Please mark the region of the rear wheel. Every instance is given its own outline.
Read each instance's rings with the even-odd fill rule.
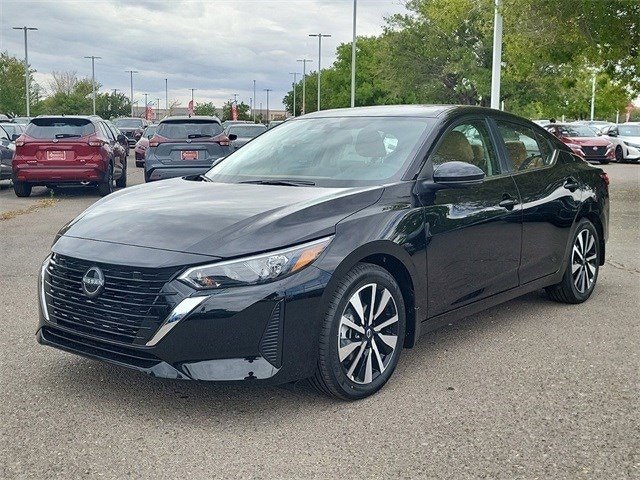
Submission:
[[[621,146],[617,146],[615,150],[615,158],[618,163],[622,163],[624,162],[623,153]]]
[[[599,271],[600,246],[598,233],[592,223],[586,219],[580,219],[573,240],[569,261],[561,282],[546,289],[548,296],[554,300],[561,302],[574,304],[583,302],[589,298],[592,293],[596,283]]]
[[[32,185],[26,182],[20,181],[14,181],[13,186],[14,192],[17,197],[29,197],[31,193],[32,189]]]
[[[394,278],[383,268],[370,264],[358,264],[343,278],[329,303],[320,334],[318,363],[315,375],[309,380],[319,391],[343,399],[353,400],[366,397],[378,391],[391,376],[398,362],[403,345],[405,330],[405,311],[402,293]]]
[[[127,181],[127,164],[126,157],[124,160],[122,173],[120,177],[116,182],[116,186],[120,188],[122,188],[126,187]]]
[[[110,163],[104,178],[98,185],[98,189],[100,196],[104,196],[108,195],[113,192],[114,188],[113,183],[113,165]]]

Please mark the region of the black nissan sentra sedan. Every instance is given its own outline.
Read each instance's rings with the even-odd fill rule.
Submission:
[[[545,288],[552,300],[580,304],[591,296],[605,255],[609,210],[608,177],[601,169],[589,165],[558,140],[532,122],[496,110],[450,106],[387,106],[317,112],[290,121],[260,136],[214,165],[207,173],[123,189],[94,204],[62,229],[41,268],[39,342],[71,352],[129,367],[160,377],[217,381],[253,381],[281,383],[308,378],[319,390],[343,399],[360,399],[379,390],[393,373],[403,348],[413,347],[421,333],[531,291]]]

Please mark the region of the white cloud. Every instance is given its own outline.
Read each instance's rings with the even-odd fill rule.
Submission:
[[[216,0],[170,1],[136,0],[129,2],[114,0],[60,0],[56,1],[2,0],[0,4],[0,48],[22,59],[24,49],[22,32],[11,30],[11,26],[27,25],[38,27],[38,31],[29,33],[29,62],[38,72],[34,79],[46,87],[52,71],[77,71],[79,76],[91,76],[91,62],[83,56],[92,55],[103,57],[96,61],[96,77],[105,91],[116,88],[129,95],[129,68],[140,72],[134,76],[135,99],[141,99],[144,92],[164,103],[164,79],[168,78],[170,101],[177,99],[185,106],[190,97],[189,88],[196,88],[196,102],[212,101],[218,107],[236,93],[246,104],[253,95],[251,82],[256,79],[258,103],[265,100],[264,88],[271,88],[270,108],[280,108],[282,98],[291,85],[292,77],[288,72],[301,71],[297,58],[312,58],[311,70],[317,69],[318,41],[307,34],[320,32],[331,34],[331,38],[323,39],[322,67],[333,64],[337,45],[351,41],[353,0]],[[358,5],[358,35],[381,34],[385,16],[405,10],[401,0],[359,0]]]

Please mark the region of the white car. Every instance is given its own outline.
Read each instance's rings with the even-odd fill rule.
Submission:
[[[632,123],[624,123],[603,128],[600,132],[604,136],[615,145],[615,157],[618,162],[632,161],[637,162],[640,158],[640,124]]]

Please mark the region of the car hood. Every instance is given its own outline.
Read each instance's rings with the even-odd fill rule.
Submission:
[[[583,146],[607,146],[612,143],[606,139],[598,137],[563,137],[564,143],[572,143]]]
[[[348,216],[376,202],[382,193],[383,187],[330,188],[243,184],[234,184],[194,181],[178,178],[123,189],[97,202],[61,230],[63,236],[225,258],[275,249],[334,234],[337,223]]]
[[[619,135],[617,138],[623,141],[632,143],[638,145],[640,145],[640,136],[633,136]]]

